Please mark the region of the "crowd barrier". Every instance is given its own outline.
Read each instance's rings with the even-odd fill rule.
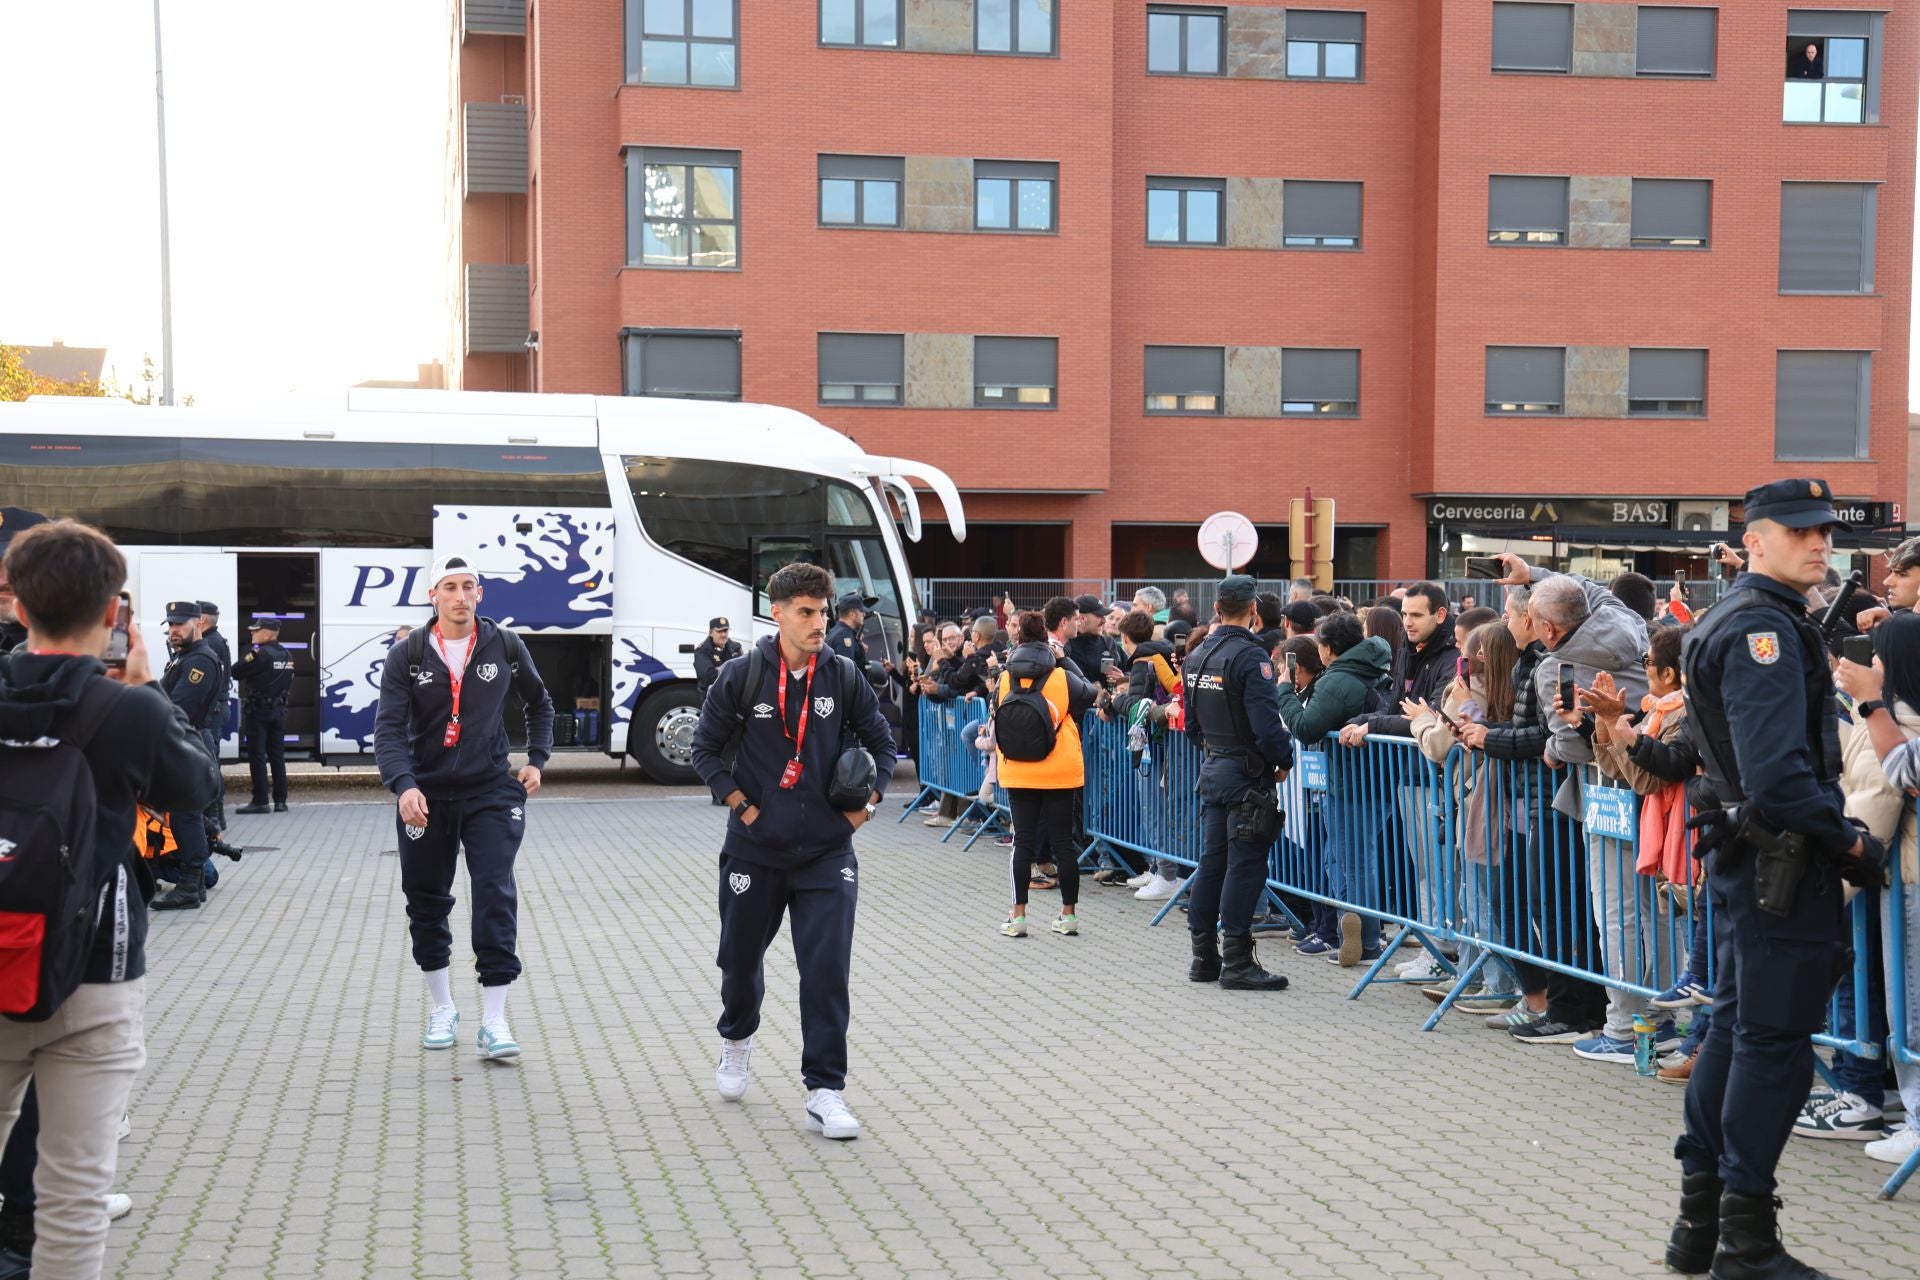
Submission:
[[[1269,856],[1268,902],[1298,928],[1301,907],[1319,904],[1362,916],[1370,941],[1381,923],[1398,925],[1448,973],[1461,979],[1424,1025],[1431,1032],[1467,989],[1517,990],[1519,972],[1529,968],[1597,982],[1617,993],[1615,1019],[1629,1018],[1688,969],[1695,937],[1712,937],[1711,908],[1688,844],[1677,833],[1641,871],[1643,799],[1586,765],[1551,768],[1537,761],[1501,761],[1456,747],[1437,765],[1410,739],[1369,735],[1362,748],[1296,744],[1296,763],[1279,790],[1285,818]],[[1192,869],[1200,857],[1199,752],[1183,735],[1154,733],[1143,752],[1130,751],[1125,726],[1090,715],[1084,720],[1086,861],[1121,866],[1158,858]],[[1827,1028],[1815,1042],[1871,1060],[1920,1063],[1904,928],[1883,927],[1885,989],[1895,997],[1882,1001],[1880,957],[1872,954],[1870,912],[1901,922],[1913,887],[1903,883],[1895,866],[1892,886],[1880,894],[1858,894],[1845,911],[1855,962],[1831,1001]],[[970,802],[957,831],[977,821],[968,845],[987,832],[1008,829],[1004,791],[982,802],[986,756],[974,747],[974,732],[987,713],[983,699],[921,703],[921,788],[908,813],[935,795],[956,795]],[[1382,976],[1401,951],[1385,948],[1348,992],[1356,1000],[1374,984],[1415,980]],[[1881,1194],[1894,1196],[1920,1163],[1918,1156],[1895,1172]],[[1708,945],[1699,979],[1712,985],[1715,949]],[[1156,926],[1184,898],[1184,891],[1153,916]],[[1886,1036],[1875,1026],[1877,1008],[1889,1012]],[[1679,834],[1686,812],[1665,816]]]

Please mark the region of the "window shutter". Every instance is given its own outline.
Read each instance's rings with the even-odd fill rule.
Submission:
[[[982,386],[1036,386],[1055,387],[1057,383],[1057,339],[1049,337],[976,337],[974,341],[975,384]]]
[[[1628,397],[1635,400],[1705,401],[1706,354],[1705,350],[1643,349],[1636,348],[1629,351]]]
[[[1487,347],[1486,352],[1486,402],[1491,403],[1521,402],[1563,404],[1565,353],[1562,347]]]
[[[1285,17],[1285,35],[1290,40],[1326,40],[1359,43],[1363,40],[1364,13],[1349,11],[1309,10],[1289,9]]]
[[[1642,5],[1638,9],[1637,72],[1646,75],[1678,75],[1711,76],[1715,70],[1716,24],[1717,9],[1702,7],[1666,7]]]
[[[819,155],[818,160],[818,176],[822,178],[904,181],[904,157],[833,155]]]
[[[1555,231],[1565,234],[1568,229],[1569,181],[1566,177],[1550,177],[1493,175],[1489,185],[1489,226],[1491,230],[1514,231]]]
[[[629,333],[628,394],[738,399],[741,394],[740,338],[737,334],[725,333]]]
[[[879,385],[901,386],[904,381],[904,337],[898,334],[819,333],[818,338],[818,381],[822,384]]]
[[[1820,37],[1831,36],[1867,38],[1871,36],[1873,14],[1869,13],[1822,10],[1790,10],[1788,14],[1788,38],[1803,36]]]
[[[1631,235],[1636,238],[1699,239],[1706,242],[1709,233],[1711,182],[1702,180],[1644,179],[1635,178],[1632,183],[1632,218]]]
[[[1145,350],[1145,394],[1150,395],[1224,395],[1224,347],[1147,346]]]
[[[1358,349],[1290,349],[1282,351],[1281,394],[1285,401],[1358,401]]]
[[[1349,237],[1359,239],[1361,226],[1362,183],[1287,180],[1283,190],[1283,234],[1289,236]]]
[[[1566,4],[1525,3],[1495,3],[1493,7],[1493,65],[1496,69],[1568,71],[1571,64],[1573,20],[1573,5]]]
[[[1779,285],[1781,291],[1860,292],[1870,284],[1871,275],[1867,251],[1867,214],[1874,204],[1870,185],[1853,183],[1785,183],[1782,188]]]
[[[1865,455],[1865,394],[1870,372],[1870,354],[1859,352],[1780,351],[1777,358],[1776,391],[1776,456],[1781,459],[1810,458],[1857,458]]]

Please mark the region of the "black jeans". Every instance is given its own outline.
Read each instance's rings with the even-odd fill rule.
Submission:
[[[1061,789],[1009,788],[1007,792],[1015,836],[1011,862],[1014,903],[1027,904],[1032,867],[1043,842],[1052,855],[1058,870],[1063,915],[1071,913],[1078,900],[1079,870],[1072,837],[1075,790]]]

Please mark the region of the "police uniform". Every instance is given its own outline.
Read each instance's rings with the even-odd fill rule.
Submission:
[[[849,624],[843,620],[837,621],[828,631],[826,645],[829,652],[849,658],[865,678],[867,673],[868,653],[862,635],[864,616],[878,601],[878,597],[868,597],[854,591],[843,594],[836,603],[836,616],[843,619],[848,611],[858,609],[863,613],[861,623]]]
[[[714,681],[720,666],[731,659],[742,655],[743,649],[739,641],[729,637],[725,644],[715,645],[711,633],[716,630],[730,630],[729,619],[718,617],[710,620],[709,633],[695,648],[693,657],[698,697],[703,703]]]
[[[290,653],[279,642],[280,620],[270,615],[256,615],[250,629],[266,636],[236,663],[233,674],[241,689],[243,711],[242,730],[248,755],[252,802],[236,811],[242,815],[287,811],[287,783],[285,763],[284,718],[294,667]],[[269,804],[269,765],[271,769],[271,808]]]
[[[173,653],[160,679],[163,689],[206,743],[205,727],[225,702],[219,679],[221,669],[215,651],[202,639],[192,640]],[[169,815],[177,850],[178,871],[174,889],[151,904],[154,910],[195,909],[205,901],[205,891],[217,877],[209,876],[209,846],[204,812],[176,810]],[[165,615],[168,623],[197,622],[200,616],[200,602],[191,600],[168,602]]]
[[[216,620],[202,630],[201,640],[215,656],[220,668],[217,679],[219,691],[218,706],[202,729],[202,734],[216,763],[220,760],[220,751],[230,717],[229,698],[231,688],[233,662],[227,638],[218,631],[219,608],[216,602],[202,600],[197,602],[203,618],[210,617]],[[231,855],[234,851],[220,839],[226,827],[224,774],[219,789],[205,811],[210,850]]]
[[[1822,642],[1800,589],[1747,570],[1687,637],[1682,658],[1690,726],[1719,809],[1696,817],[1707,867],[1716,959],[1713,1017],[1687,1086],[1684,1133],[1675,1147],[1684,1171],[1681,1211],[1668,1250],[1668,1262],[1679,1269],[1754,1276],[1820,1276],[1788,1257],[1780,1247],[1775,1219],[1775,1167],[1806,1097],[1815,1059],[1810,1037],[1823,1027],[1832,989],[1850,961],[1841,933],[1843,898],[1839,866],[1861,833],[1845,817],[1833,683]],[[1764,486],[1747,494],[1745,517],[1800,529],[1839,525],[1824,482],[1793,479]],[[1781,840],[1804,844],[1804,860],[1780,861]],[[1774,880],[1782,864],[1805,868],[1796,886]]]
[[[1218,980],[1229,989],[1279,990],[1288,980],[1263,970],[1255,960],[1251,930],[1253,912],[1265,888],[1270,852],[1281,822],[1274,772],[1293,765],[1292,740],[1281,717],[1271,658],[1245,626],[1221,626],[1186,662],[1184,673],[1187,735],[1206,754],[1198,776],[1205,846],[1190,886],[1189,923],[1193,940],[1193,961],[1189,976],[1196,981]],[[1256,583],[1249,575],[1232,575],[1220,582],[1217,601],[1236,612],[1253,603]],[[1215,940],[1216,919],[1224,938]]]

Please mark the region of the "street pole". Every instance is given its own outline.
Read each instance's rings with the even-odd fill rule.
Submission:
[[[174,404],[174,371],[171,317],[171,286],[166,148],[165,102],[161,34],[161,0],[154,0],[154,43],[156,74],[156,114],[158,134],[159,219],[160,241],[162,370],[161,404]]]

